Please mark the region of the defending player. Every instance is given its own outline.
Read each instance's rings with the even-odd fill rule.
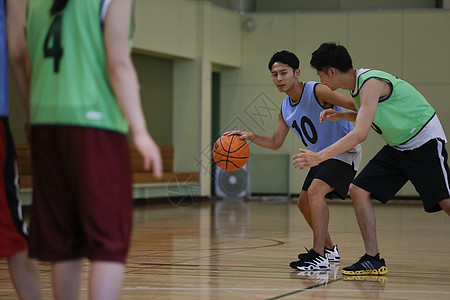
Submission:
[[[272,136],[262,136],[251,132],[231,131],[224,134],[238,134],[243,139],[247,139],[262,147],[276,150],[281,147],[291,127],[307,148],[316,151],[325,148],[345,135],[353,129],[351,123],[347,121],[320,123],[319,118],[321,112],[327,108],[333,108],[339,111],[343,111],[342,107],[355,111],[355,105],[351,99],[337,92],[333,92],[325,85],[313,81],[303,82],[298,81],[300,75],[299,60],[295,54],[284,50],[273,55],[268,65],[275,86],[287,95],[282,104],[277,125]],[[314,238],[313,247],[306,253],[299,254],[299,260],[289,263],[292,268],[300,270],[328,270],[330,261],[334,262],[339,261],[340,257],[337,246],[333,244],[328,232],[329,212],[325,199],[326,195],[331,193],[343,199],[347,196],[349,184],[356,174],[361,158],[361,148],[358,144],[347,151],[325,161],[318,166],[311,169],[306,178],[298,202],[298,206],[306,221],[312,229]]]
[[[0,159],[2,179],[0,191],[0,258],[7,258],[12,281],[20,299],[41,299],[37,262],[28,258],[28,234],[26,225],[23,219],[20,200],[18,196],[18,187],[16,183],[18,177],[14,142],[9,127],[9,79],[8,56],[10,60],[12,69],[18,86],[21,98],[26,102],[29,96],[29,68],[24,27],[25,23],[24,10],[20,0],[0,0],[0,123]],[[28,117],[28,106],[25,107]]]
[[[130,29],[133,7],[132,0],[34,0],[29,2],[27,37],[32,66],[31,105],[33,176],[33,203],[30,235],[31,239],[30,256],[52,262],[53,276],[53,291],[55,299],[78,299],[81,277],[82,257],[90,259],[89,284],[89,299],[118,299],[121,290],[125,260],[128,249],[132,223],[132,178],[127,133],[129,123],[134,144],[143,157],[145,169],[153,168],[153,174],[160,179],[162,175],[162,164],[159,149],[148,132],[140,101],[138,82],[130,54]]]
[[[450,215],[449,169],[447,162],[447,153],[445,149],[446,137],[434,109],[415,88],[403,80],[385,72],[367,69],[353,69],[352,60],[345,47],[331,43],[324,43],[312,54],[311,65],[316,69],[321,81],[334,90],[338,88],[350,90],[359,112],[337,112],[333,110],[325,110],[321,116],[321,120],[344,120],[357,121],[354,130],[332,145],[320,151],[301,150],[301,154],[295,155],[294,165],[301,169],[314,166],[357,145],[365,140],[371,127],[375,129],[387,143],[367,165],[355,179],[349,188],[359,226],[363,237],[366,252],[359,261],[341,271],[346,275],[382,275],[387,273],[385,261],[380,258],[377,241],[374,210],[370,198],[373,197],[384,203],[388,202],[409,179],[420,195],[426,212],[435,212],[442,209]]]

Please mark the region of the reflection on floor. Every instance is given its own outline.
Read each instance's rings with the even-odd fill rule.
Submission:
[[[386,260],[390,272],[385,276],[341,276],[342,267],[352,264],[364,254],[364,248],[350,200],[329,200],[330,218],[329,230],[334,243],[338,243],[342,259],[339,263],[334,263],[329,271],[313,272],[295,272],[289,266],[289,262],[297,258],[297,254],[312,246],[312,233],[298,210],[294,199],[259,200],[225,199],[216,201],[196,202],[185,199],[181,202],[169,202],[165,204],[136,207],[134,218],[134,229],[121,299],[244,299],[372,299],[450,299],[450,261],[448,257],[450,246],[450,218],[442,212],[430,214],[424,212],[420,202],[392,200],[388,205],[375,204],[378,238],[381,254]],[[0,299],[16,299],[9,277],[5,260],[0,260]],[[49,264],[40,263],[44,298],[51,299],[51,281]],[[83,276],[82,299],[87,299],[87,278],[88,262],[86,262]]]

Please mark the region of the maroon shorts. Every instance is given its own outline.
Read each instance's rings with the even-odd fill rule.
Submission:
[[[130,158],[127,138],[124,134],[101,129],[71,126],[34,125],[32,129],[33,200],[30,224],[30,256],[37,259],[49,261],[71,260],[86,257],[90,260],[124,262],[128,250],[132,223],[132,190]]]
[[[21,203],[18,197],[18,176],[16,162],[16,154],[13,140],[10,131],[7,118],[0,118],[0,207],[0,257],[7,257],[16,253],[26,250],[28,247],[26,239],[27,237],[27,229],[22,216]]]

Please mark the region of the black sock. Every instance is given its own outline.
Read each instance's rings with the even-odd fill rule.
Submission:
[[[366,256],[367,256],[376,260],[380,260],[380,254],[378,253],[374,256],[368,255],[366,252]]]

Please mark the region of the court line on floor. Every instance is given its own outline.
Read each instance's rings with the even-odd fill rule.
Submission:
[[[238,268],[259,269],[268,269],[268,267],[266,266],[256,266],[234,265],[212,264],[193,264],[173,263],[139,263],[136,268],[143,268],[138,266],[160,267],[189,267],[202,268],[200,267],[206,268],[210,267],[221,270],[224,270],[224,268]],[[279,267],[277,266],[273,266],[272,269],[279,269]]]
[[[234,241],[229,241],[218,243],[213,243],[212,246],[216,246],[216,248],[212,247],[206,248],[199,247],[198,245],[180,249],[169,249],[165,250],[161,249],[151,250],[146,251],[153,251],[162,253],[171,252],[194,251],[194,250],[201,251],[219,251],[242,250],[257,249],[266,248],[280,246],[285,244],[286,242],[274,239],[266,238],[249,238],[247,239],[242,239]],[[259,240],[268,241],[274,243],[264,245],[254,246],[250,246],[222,247],[218,247],[219,245],[223,245],[235,243],[249,240]],[[140,256],[135,254],[129,257],[138,257]]]
[[[339,278],[334,280],[329,281],[319,284],[314,285],[300,290],[298,290],[288,293],[274,297],[266,299],[268,300],[272,300],[279,299],[296,294],[306,291],[311,290],[318,287],[325,286],[326,286],[335,282],[343,280],[341,279],[343,278]],[[329,291],[329,289],[326,290]]]
[[[358,289],[330,289],[326,288],[327,293],[328,292],[357,292],[359,293],[364,292],[368,292],[372,293],[374,292],[389,293],[416,294],[420,294],[441,295],[450,295],[450,292],[442,291],[422,291],[400,290],[375,290],[365,291]],[[320,284],[299,290],[288,293],[270,298],[266,299],[267,300],[274,300],[297,294],[303,292],[308,291],[321,286],[326,285],[328,284],[326,283],[322,283],[324,284]],[[338,281],[341,279],[337,279],[335,280],[327,283],[329,284],[336,281]]]

